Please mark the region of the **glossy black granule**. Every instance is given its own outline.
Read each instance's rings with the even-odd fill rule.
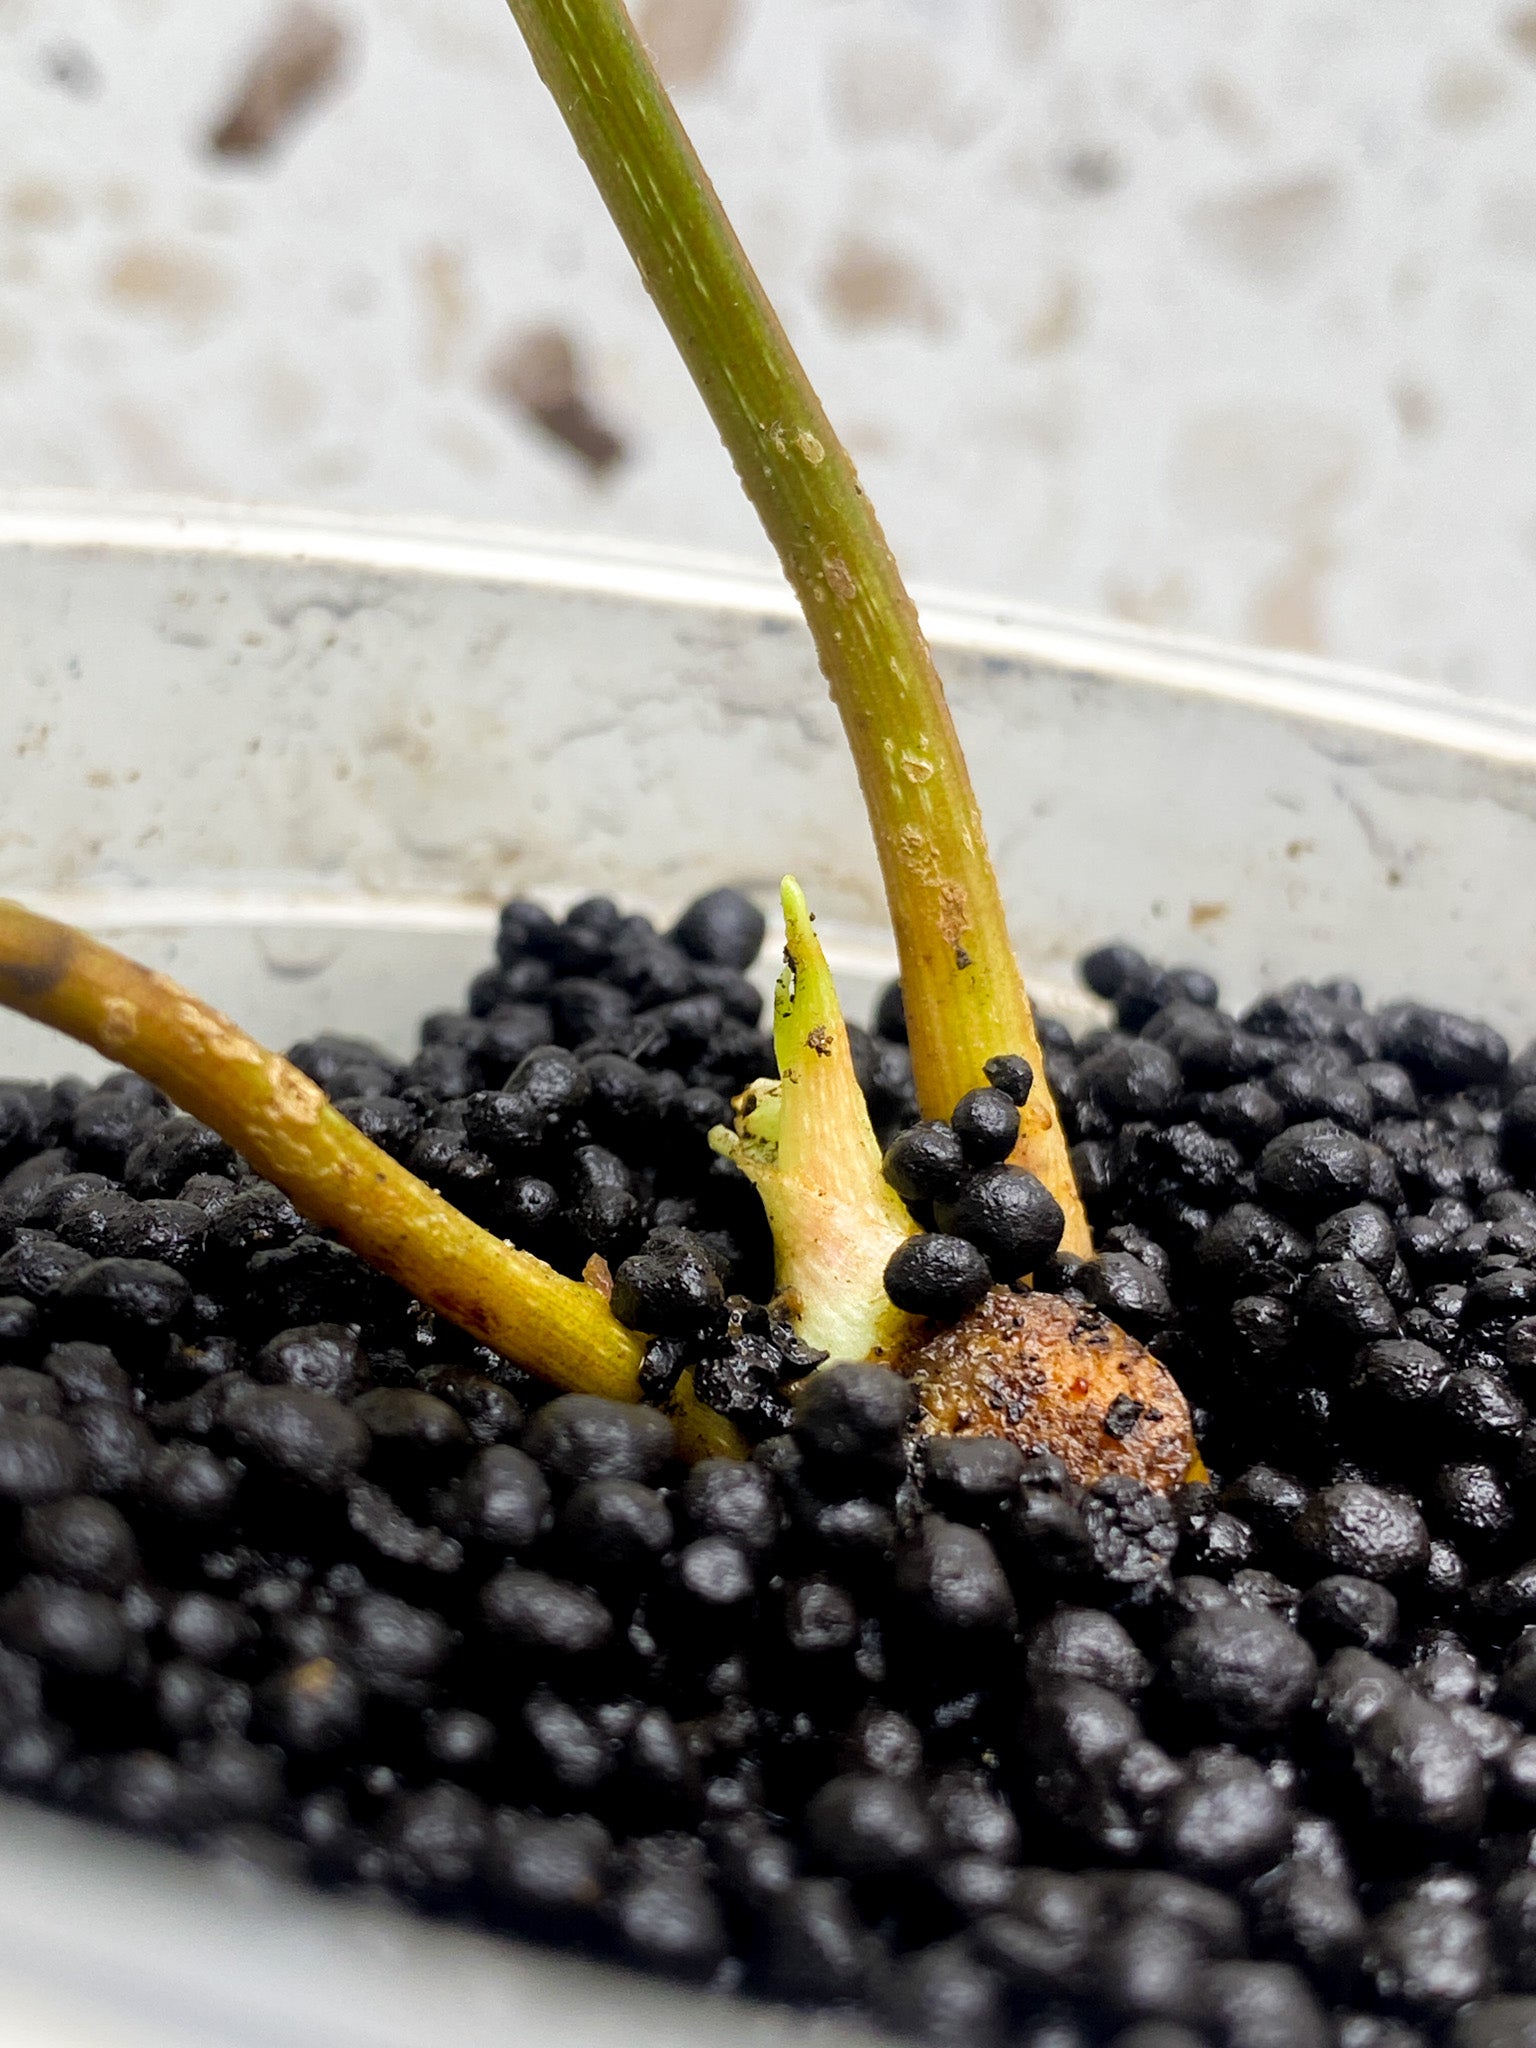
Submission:
[[[1153,1342],[1191,1397],[1211,1478],[1165,1502],[1123,1479],[1083,1492],[1054,1458],[993,1439],[911,1439],[911,1388],[877,1368],[819,1363],[767,1306],[772,1256],[755,1193],[707,1147],[732,1095],[772,1066],[745,966],[761,934],[750,904],[715,896],[664,935],[597,898],[558,920],[531,903],[507,906],[494,963],[403,1063],[360,1041],[315,1037],[295,1055],[365,1131],[483,1221],[574,1274],[603,1259],[619,1313],[652,1335],[647,1381],[658,1394],[683,1370],[757,1442],[750,1462],[681,1466],[664,1415],[550,1391],[383,1283],[138,1079],[0,1086],[0,1785],[219,1857],[363,1888],[716,1987],[860,2011],[928,2042],[1076,2048],[1528,2048],[1536,2004],[1536,1064],[1481,1025],[1406,1003],[1369,1012],[1352,984],[1293,985],[1229,1017],[1207,977],[1108,946],[1084,970],[1117,1022],[1077,1040],[1047,1023],[1040,1033],[1102,1252],[1094,1266],[1054,1258],[1049,1212],[1028,1193],[1032,1234],[1007,1239],[984,1198],[1028,1071],[993,1061],[982,1103],[949,1125],[918,1125],[896,996],[854,1050],[893,1181],[926,1223],[976,1223],[997,1277],[1081,1292]],[[916,1303],[937,1304],[944,1236],[915,1237]]]
[[[884,1277],[886,1293],[896,1306],[910,1313],[946,1323],[956,1321],[978,1305],[992,1286],[992,1275],[984,1254],[967,1239],[935,1231],[912,1237],[899,1247],[888,1262]]]

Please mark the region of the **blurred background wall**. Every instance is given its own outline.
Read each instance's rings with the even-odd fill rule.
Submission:
[[[1536,13],[1518,0],[706,0],[635,0],[641,21],[705,158],[915,578],[1407,670],[1475,691],[1536,700]],[[0,0],[0,484],[152,490],[480,517],[763,554],[729,468],[497,0]]]

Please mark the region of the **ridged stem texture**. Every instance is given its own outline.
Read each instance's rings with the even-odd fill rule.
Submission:
[[[214,1130],[314,1222],[332,1231],[364,1259],[473,1336],[560,1387],[627,1401],[640,1399],[639,1372],[647,1341],[614,1319],[601,1294],[482,1229],[381,1150],[337,1112],[314,1081],[174,982],[67,926],[0,900],[0,1000],[137,1072]],[[673,1418],[688,1455],[741,1454],[733,1427],[694,1400],[685,1388]]]
[[[1051,1188],[1068,1218],[1063,1248],[1086,1255],[1092,1247],[980,821],[979,811],[932,656],[875,514],[721,206],[620,0],[508,0],[530,51],[685,361],[804,610],[857,764],[897,939],[915,1076],[924,1115],[947,1117],[993,1053],[1024,1053],[1037,1071],[1015,1156]]]

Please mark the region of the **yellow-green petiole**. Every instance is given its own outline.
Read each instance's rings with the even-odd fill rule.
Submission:
[[[859,773],[898,947],[916,1087],[924,1116],[948,1118],[961,1094],[983,1083],[985,1060],[1002,1052],[1026,1055],[1037,1075],[1013,1158],[1044,1181],[1064,1210],[1064,1250],[1088,1256],[1092,1246],[968,772],[930,649],[872,506],[719,202],[621,0],[507,0],[535,61],[705,402],[804,612]]]
[[[600,1293],[485,1231],[375,1145],[336,1110],[312,1080],[185,989],[70,927],[0,900],[0,1001],[71,1036],[149,1079],[179,1106],[207,1124],[311,1218],[462,1329],[562,1388],[636,1402],[646,1339],[618,1323]],[[687,1382],[674,1397],[673,1415],[687,1455],[741,1455],[742,1445],[733,1426],[695,1400]]]

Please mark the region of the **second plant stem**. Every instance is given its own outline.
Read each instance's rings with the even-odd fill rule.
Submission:
[[[1063,1248],[1086,1255],[1092,1248],[1062,1129],[1045,1083],[1043,1061],[968,773],[929,648],[878,521],[619,0],[508,0],[533,56],[705,401],[803,608],[857,764],[897,937],[915,1078],[924,1115],[946,1117],[994,1053],[1023,1052],[1038,1073],[1015,1156],[1049,1185],[1068,1218]]]
[[[566,1389],[637,1401],[645,1339],[617,1323],[600,1294],[481,1228],[371,1142],[335,1109],[312,1080],[182,987],[67,926],[0,900],[0,1001],[75,1038],[142,1075],[214,1130],[314,1222],[332,1229],[361,1256],[472,1335]],[[687,1455],[739,1455],[742,1447],[733,1427],[683,1389],[673,1414]]]

